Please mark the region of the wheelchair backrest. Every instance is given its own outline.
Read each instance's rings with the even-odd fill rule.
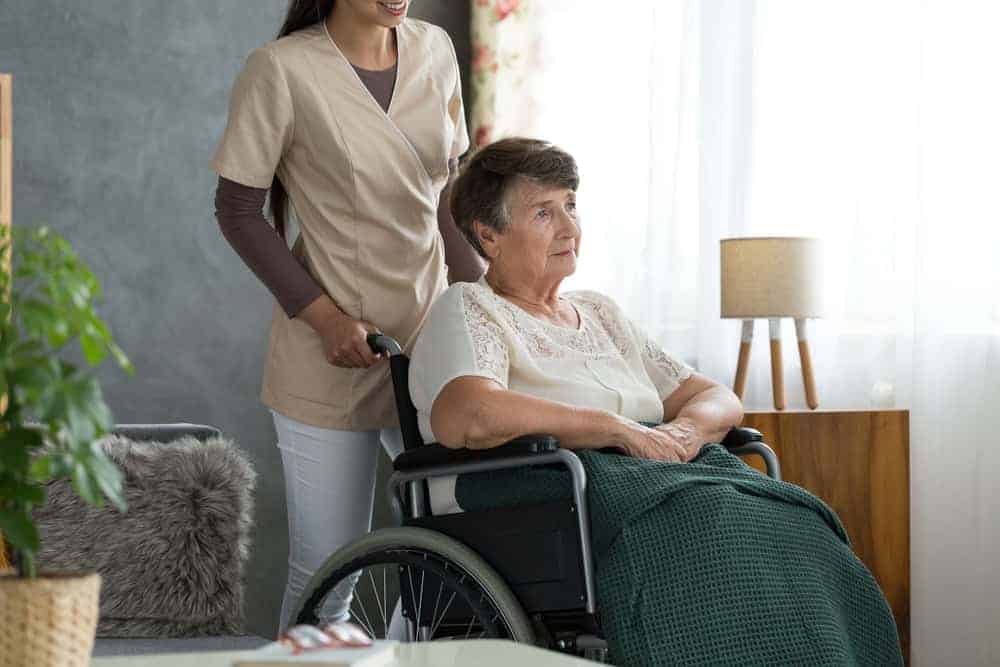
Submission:
[[[409,358],[404,354],[400,353],[389,357],[390,371],[398,417],[405,451],[409,451],[423,445],[424,443],[420,434],[417,419],[417,412],[412,402],[408,387],[408,378]]]
[[[376,354],[384,354],[389,357],[390,373],[401,433],[404,445],[404,452],[420,447],[424,444],[419,432],[416,409],[412,402],[408,387],[408,380],[409,358],[403,353],[402,348],[396,340],[381,332],[376,331],[368,334],[366,338],[367,343]]]

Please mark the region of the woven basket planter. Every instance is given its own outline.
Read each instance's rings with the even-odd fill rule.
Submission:
[[[90,663],[98,617],[99,594],[101,581],[97,573],[59,573],[42,571],[36,579],[22,579],[9,574],[0,575],[0,667],[87,667]]]

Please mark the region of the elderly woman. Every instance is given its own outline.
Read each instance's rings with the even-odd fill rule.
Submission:
[[[559,294],[562,281],[575,272],[582,234],[576,211],[577,169],[571,157],[541,142],[522,138],[497,142],[471,160],[454,187],[453,216],[471,244],[488,263],[488,270],[477,283],[456,283],[438,299],[413,359],[412,390],[425,439],[453,447],[488,448],[525,433],[556,433],[565,448],[619,447],[632,456],[663,461],[689,461],[705,443],[716,442],[743,418],[740,402],[733,393],[668,355],[625,316],[613,301],[593,291]],[[638,422],[664,423],[654,429],[641,426]]]
[[[574,273],[581,245],[581,227],[576,205],[577,167],[571,156],[544,141],[516,138],[495,142],[471,157],[453,188],[451,207],[454,219],[476,251],[488,262],[488,272],[476,283],[454,283],[434,304],[412,354],[409,385],[424,440],[458,448],[490,448],[529,433],[554,434],[562,447],[579,450],[587,471],[601,620],[616,664],[901,664],[895,626],[886,602],[870,574],[851,552],[843,528],[828,507],[799,488],[759,476],[716,444],[742,417],[741,403],[731,392],[664,351],[610,299],[592,290],[560,294],[561,281]],[[431,485],[432,509],[437,513],[548,499],[553,494],[568,493],[561,471],[529,469],[469,475]]]

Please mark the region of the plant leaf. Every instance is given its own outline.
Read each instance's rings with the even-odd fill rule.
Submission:
[[[87,503],[99,507],[103,505],[103,501],[101,496],[96,490],[88,468],[83,462],[79,461],[73,468],[72,479],[72,484],[78,495]]]
[[[30,456],[28,451],[15,443],[11,447],[5,439],[0,446],[0,470],[5,471],[17,471],[27,469],[30,464]]]
[[[0,481],[0,498],[7,500],[12,500],[36,506],[44,503],[46,495],[44,488],[36,484],[10,480]]]
[[[15,475],[22,476],[29,471],[31,460],[31,451],[42,445],[42,439],[40,434],[34,430],[15,427],[0,436],[0,470],[12,471]]]
[[[80,347],[85,359],[90,366],[97,366],[101,364],[106,357],[108,352],[106,343],[94,329],[90,326],[85,325],[83,330],[80,335]]]
[[[0,287],[9,298],[0,305],[0,394],[7,393],[9,400],[0,428],[0,510],[11,522],[11,510],[29,512],[21,506],[38,501],[42,483],[54,477],[69,477],[76,493],[87,503],[100,506],[106,499],[120,509],[125,509],[124,479],[115,462],[93,446],[98,437],[113,427],[113,417],[96,378],[62,357],[62,348],[79,337],[79,350],[88,370],[106,362],[109,356],[130,375],[135,373],[131,361],[115,343],[108,325],[97,315],[94,305],[101,295],[101,285],[96,276],[67,241],[46,226],[31,228],[0,228],[0,258],[7,251],[12,262],[11,273],[0,272]],[[45,433],[26,436],[12,429],[30,417],[43,423]],[[21,548],[25,570],[33,563],[32,552]],[[17,252],[8,252],[13,242]]]
[[[17,549],[34,553],[39,549],[39,533],[26,508],[21,508],[14,510],[0,510],[0,529],[3,533],[6,540]]]
[[[135,373],[135,367],[126,355],[116,343],[110,343],[109,348],[115,360],[122,369],[124,369],[132,377]]]
[[[29,477],[36,482],[43,483],[53,478],[53,464],[50,456],[39,456],[32,461],[29,468]]]
[[[72,396],[67,402],[63,417],[71,439],[72,447],[93,440],[98,434],[93,420],[88,412],[89,407],[76,396]],[[76,391],[75,387],[70,391]]]
[[[127,504],[124,492],[124,477],[117,465],[107,457],[99,443],[95,441],[92,446],[92,456],[89,461],[92,472],[101,490],[108,499],[119,511],[123,512],[127,510]]]

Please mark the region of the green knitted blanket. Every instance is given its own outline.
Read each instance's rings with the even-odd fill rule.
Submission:
[[[897,632],[888,604],[871,574],[850,549],[849,540],[838,518],[824,503],[797,486],[766,478],[718,445],[709,445],[689,464],[670,464],[593,451],[578,452],[588,474],[588,491],[600,618],[614,665],[903,665]],[[459,476],[455,496],[465,510],[550,501],[571,496],[569,474],[562,468],[539,467]]]

